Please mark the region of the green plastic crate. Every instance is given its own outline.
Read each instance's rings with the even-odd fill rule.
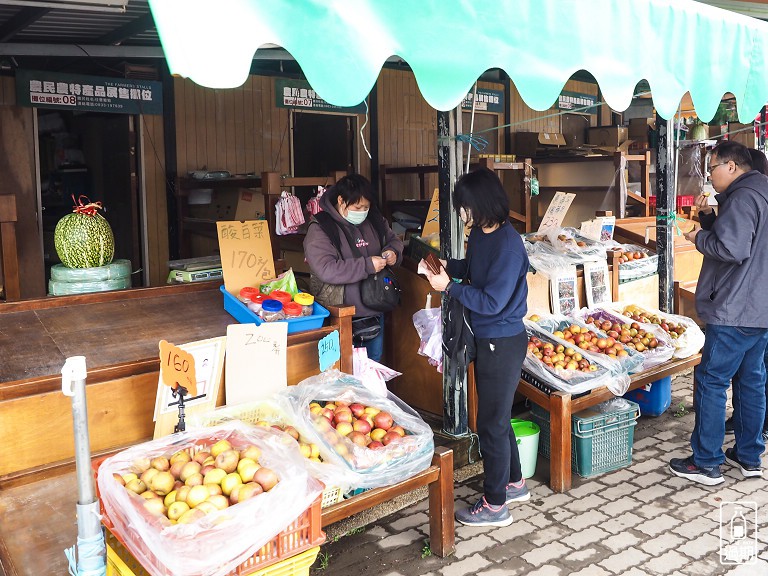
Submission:
[[[572,470],[580,476],[589,477],[618,469],[631,464],[634,427],[640,414],[639,405],[628,400],[629,408],[605,413],[598,412],[594,407],[572,415]],[[550,417],[548,412],[536,405],[532,405],[531,417],[540,427],[539,453],[545,458],[550,459]]]

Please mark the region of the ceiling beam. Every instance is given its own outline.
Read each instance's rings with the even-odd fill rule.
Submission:
[[[97,40],[96,43],[100,44],[116,46],[121,44],[125,41],[133,36],[144,32],[154,27],[154,20],[151,13],[148,13],[110,32]]]
[[[27,27],[35,22],[51,10],[49,8],[24,8],[15,15],[3,25],[0,28],[0,43],[7,42],[17,34]]]

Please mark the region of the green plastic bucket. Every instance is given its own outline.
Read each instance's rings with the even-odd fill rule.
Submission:
[[[529,421],[517,419],[511,419],[511,425],[516,436],[523,478],[529,478],[533,476],[536,469],[540,429],[537,423]]]

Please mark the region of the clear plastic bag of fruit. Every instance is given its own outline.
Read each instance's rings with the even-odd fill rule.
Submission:
[[[194,413],[186,417],[188,429],[209,427],[232,421],[241,421],[250,425],[266,427],[274,427],[292,438],[291,442],[296,442],[302,455],[306,458],[305,464],[313,477],[320,481],[328,488],[338,488],[344,493],[353,486],[348,467],[334,462],[332,452],[323,444],[315,441],[314,428],[308,426],[303,422],[296,422],[291,408],[286,399],[281,394],[275,394],[272,398],[229,406],[224,406],[205,413]]]
[[[331,370],[302,381],[299,385],[288,388],[283,394],[289,401],[296,422],[314,429],[316,438],[332,452],[335,462],[347,466],[352,474],[354,488],[373,488],[395,484],[422,471],[430,465],[434,449],[433,431],[413,409],[390,392],[384,397],[375,394],[354,377],[336,370]],[[349,415],[336,422],[336,409],[344,407],[335,403],[343,403],[349,410]],[[377,429],[385,433],[381,438],[370,435]],[[361,425],[359,420],[366,420],[368,427]],[[394,427],[401,427],[403,435],[398,431]],[[367,413],[370,420],[361,416]],[[339,427],[344,421],[343,432]],[[329,411],[323,416],[323,409]]]
[[[569,264],[606,259],[606,250],[603,245],[580,236],[574,228],[561,228],[552,230],[545,234],[541,233],[530,233],[523,236],[529,256],[538,255],[545,263],[550,261],[552,257],[566,258],[565,262]],[[558,266],[553,261],[552,266]]]
[[[675,350],[670,337],[657,325],[649,323],[642,323],[636,322],[630,318],[612,310],[604,305],[590,309],[584,308],[573,316],[589,325],[600,322],[602,328],[603,323],[613,324],[618,323],[622,329],[620,336],[620,341],[629,335],[630,340],[623,343],[643,354],[644,358],[642,369],[647,370],[672,358]],[[643,341],[647,338],[648,342]]]
[[[605,307],[616,312],[639,322],[643,322],[642,317],[649,323],[657,325],[668,334],[675,349],[673,356],[677,358],[686,358],[700,351],[704,345],[705,337],[700,327],[690,318],[684,316],[667,313],[656,309],[644,308],[634,304],[628,303],[615,302]]]
[[[619,333],[614,333],[613,326],[606,330],[599,329],[576,318],[542,312],[536,312],[528,316],[528,320],[537,324],[552,335],[565,341],[573,347],[578,347],[579,352],[585,349],[589,352],[607,355],[611,359],[615,359],[629,375],[641,370],[645,359],[643,355],[635,350],[626,346],[619,341]],[[579,332],[574,332],[574,326],[578,328]]]
[[[619,362],[603,354],[598,354],[572,347],[569,343],[555,336],[534,322],[524,320],[529,341],[523,368],[530,374],[547,384],[559,390],[570,393],[580,393],[604,386],[617,396],[625,393],[630,383],[629,375]],[[568,360],[563,361],[558,357],[561,355]]]
[[[306,510],[322,492],[322,484],[311,477],[296,444],[286,442],[285,435],[274,430],[254,427],[240,422],[229,422],[219,426],[182,432],[132,447],[104,460],[98,468],[97,484],[106,517],[104,521],[138,561],[152,574],[183,576],[224,576],[251,557]],[[175,524],[157,509],[146,504],[149,500],[131,491],[113,476],[148,469],[155,458],[166,463],[176,455],[194,455],[210,450],[218,441],[226,441],[236,450],[258,448],[258,470],[270,468],[279,481],[263,493],[249,489],[249,498],[226,507],[217,501],[212,507],[190,500],[191,492],[201,484],[191,487],[185,503],[192,502],[190,514]],[[232,482],[221,481],[222,496],[242,493],[246,489],[231,476]],[[223,448],[222,465],[229,470],[235,456]],[[159,479],[148,483],[159,492],[166,492]],[[175,460],[192,464],[184,458]],[[175,517],[171,510],[172,502],[167,512]],[[185,506],[177,505],[179,513]]]
[[[636,245],[628,244],[621,244],[615,243],[614,250],[620,250],[619,277],[620,281],[626,281],[637,279],[656,274],[658,270],[658,256],[650,252],[647,248]]]

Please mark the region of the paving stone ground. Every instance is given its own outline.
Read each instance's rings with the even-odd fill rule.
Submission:
[[[574,487],[568,494],[554,494],[547,486],[549,462],[540,457],[535,476],[527,481],[533,498],[510,509],[516,522],[505,528],[473,528],[456,524],[456,554],[442,559],[430,554],[428,543],[428,509],[426,499],[344,534],[332,534],[312,569],[313,576],[325,575],[340,576],[471,576],[717,576],[768,576],[768,480],[742,478],[740,472],[726,463],[723,467],[726,483],[711,489],[673,476],[668,470],[669,458],[689,456],[689,438],[695,421],[692,411],[692,374],[683,375],[673,379],[672,405],[661,417],[641,417],[635,429],[631,466],[591,478],[574,477]],[[722,502],[754,502],[758,509],[757,561],[750,564],[725,564],[720,557],[721,530],[720,509]],[[457,508],[474,502],[482,492],[482,476],[475,475],[455,483]],[[724,523],[724,534],[730,535],[730,521]],[[768,459],[764,454],[763,466],[768,469]],[[733,443],[732,437],[726,437],[726,446]]]

